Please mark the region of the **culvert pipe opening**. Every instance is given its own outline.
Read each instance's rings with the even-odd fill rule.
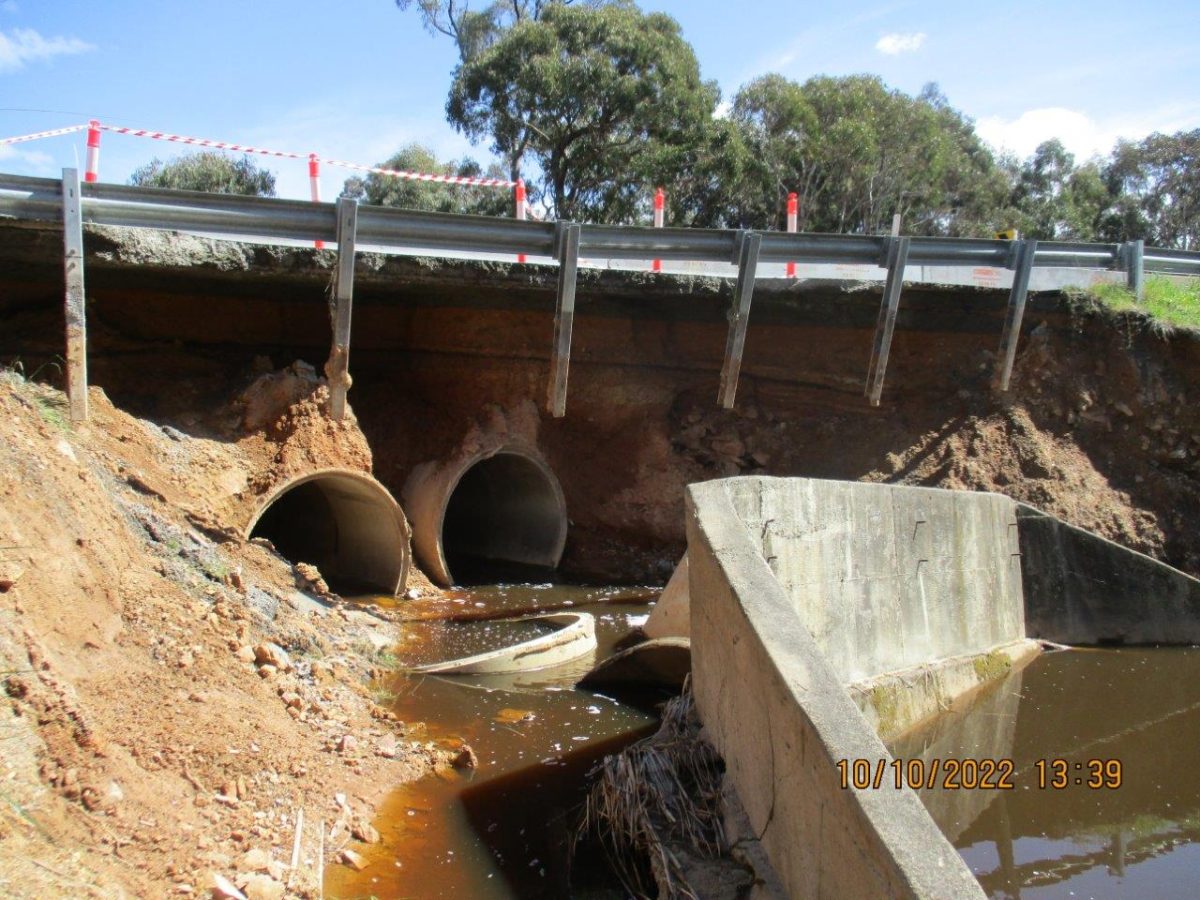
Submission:
[[[405,585],[410,558],[408,525],[400,508],[388,491],[371,477],[349,470],[326,470],[290,480],[271,493],[259,509],[246,532],[248,537],[263,537],[270,540],[280,554],[292,562],[306,562],[316,566],[333,589],[348,593],[374,590],[396,595]]]
[[[434,581],[442,585],[484,583],[500,579],[536,577],[559,566],[567,533],[566,503],[559,482],[547,464],[532,451],[506,447],[498,451],[416,473],[405,490],[406,507],[413,515],[414,545],[423,566]]]

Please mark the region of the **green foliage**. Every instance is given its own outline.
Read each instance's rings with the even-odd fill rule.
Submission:
[[[394,0],[401,11],[416,7],[426,29],[432,34],[443,34],[453,39],[464,62],[475,57],[493,45],[509,29],[526,21],[538,21],[551,5],[570,5],[577,0],[495,0],[480,10],[471,10],[468,0]],[[583,0],[586,6],[593,8],[605,5],[632,5],[632,0]]]
[[[1169,135],[1156,133],[1137,143],[1122,140],[1115,149],[1104,173],[1108,190],[1113,202],[1104,219],[1103,238],[1109,240],[1144,239],[1152,245],[1185,249],[1200,248],[1200,129]]]
[[[715,84],[701,81],[697,59],[674,20],[663,14],[646,15],[626,4],[592,7],[551,4],[544,6],[538,19],[517,22],[483,52],[465,60],[456,70],[446,110],[449,121],[475,141],[490,137],[493,150],[504,158],[514,178],[528,158],[540,172],[532,194],[557,218],[596,222],[629,222],[645,205],[655,183],[672,179],[694,161],[707,136],[719,93]]]
[[[130,184],[139,186],[268,197],[275,195],[275,177],[271,172],[258,168],[248,156],[233,160],[221,152],[207,151],[178,157],[166,163],[156,158],[148,164],[135,170],[130,179]]]
[[[1190,279],[1182,283],[1163,277],[1150,277],[1145,280],[1143,301],[1139,303],[1134,296],[1122,285],[1110,283],[1096,285],[1083,293],[1118,311],[1136,309],[1147,313],[1163,323],[1176,327],[1200,328],[1200,279]]]
[[[473,10],[468,0],[394,0],[401,10],[416,9],[428,31],[452,38],[461,54],[447,104],[447,119],[475,142],[488,138],[511,180],[528,171],[530,202],[540,202],[551,216],[596,222],[645,222],[650,218],[652,190],[660,184],[668,191],[667,222],[702,227],[784,228],[787,193],[798,192],[800,230],[846,233],[885,233],[898,212],[905,234],[983,236],[1015,226],[1024,236],[1047,240],[1132,240],[1188,249],[1197,248],[1200,229],[1200,129],[1120,143],[1108,158],[1077,162],[1058,140],[1044,142],[1027,161],[996,155],[933,83],[914,97],[888,88],[877,76],[815,77],[800,85],[774,73],[758,78],[739,90],[728,117],[716,116],[717,88],[701,79],[695,57],[672,18],[640,12],[632,0],[492,0]],[[436,189],[409,186],[378,190],[382,202],[428,209],[483,211]],[[472,162],[440,164],[430,156],[430,165],[447,172]]]
[[[746,227],[783,228],[788,191],[798,193],[800,230],[845,233],[886,233],[894,214],[900,213],[906,234],[956,234],[986,231],[991,225],[989,214],[1005,191],[992,157],[966,120],[949,105],[933,85],[916,98],[888,89],[877,76],[814,77],[802,85],[776,75],[766,75],[741,88],[734,101],[732,116],[740,129],[749,155],[743,178],[730,197],[733,223]]]
[[[364,178],[353,177],[345,181],[343,194],[371,204],[440,212],[486,215],[512,215],[513,201],[511,192],[503,188],[456,185],[403,179],[396,177],[372,173]],[[443,162],[438,160],[431,150],[418,144],[409,144],[377,167],[396,170],[473,177],[506,177],[495,164],[485,173],[477,162],[469,158],[458,161]]]

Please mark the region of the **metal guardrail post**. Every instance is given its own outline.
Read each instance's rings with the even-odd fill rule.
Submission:
[[[904,273],[910,248],[911,237],[895,237],[890,240],[887,268],[887,277],[874,337],[865,391],[872,407],[880,404],[884,381],[897,315]]]
[[[80,179],[78,169],[63,169],[61,186],[64,239],[64,257],[65,295],[64,304],[66,339],[66,377],[70,419],[74,422],[86,421],[88,417],[88,399],[86,309],[86,299],[84,283],[84,256],[82,226],[82,208]]]
[[[1127,274],[1127,286],[1138,302],[1142,302],[1144,298],[1144,267],[1145,241],[1140,239],[1126,242],[1123,248],[1125,267]]]
[[[1018,248],[1004,329],[1001,340],[999,364],[997,375],[998,386],[1001,391],[1007,391],[1015,359],[1030,278],[1038,242],[1032,239],[1020,241]]]
[[[731,409],[734,403],[744,348],[745,338],[762,240],[762,236],[755,232],[742,232],[738,256],[738,275],[729,316],[730,323],[718,397],[720,405],[726,409]]]
[[[332,332],[332,344],[330,356],[325,365],[330,393],[330,417],[338,423],[344,419],[347,393],[352,384],[348,369],[349,359],[358,205],[355,199],[339,197],[336,208],[337,222],[337,261],[334,276],[334,295],[330,305]]]
[[[578,224],[560,222],[557,227],[556,244],[559,266],[557,298],[547,409],[556,419],[565,416],[576,291],[577,273],[581,228]]]

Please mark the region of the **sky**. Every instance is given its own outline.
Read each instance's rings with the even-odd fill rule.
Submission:
[[[0,139],[99,119],[109,123],[377,165],[406,143],[422,142],[444,158],[489,158],[487,145],[472,146],[445,121],[444,104],[457,56],[449,38],[427,34],[414,11],[399,11],[392,0],[203,0],[0,0]],[[949,0],[819,3],[800,0],[754,0],[740,4],[710,0],[641,0],[640,7],[673,15],[698,56],[703,77],[717,81],[727,102],[746,81],[773,71],[800,82],[815,75],[878,74],[889,86],[914,94],[935,81],[953,106],[975,120],[978,133],[994,146],[1026,157],[1042,141],[1056,136],[1080,159],[1108,152],[1116,140],[1200,127],[1200,56],[1193,48],[1200,26],[1200,3],[1190,0],[1064,2],[1015,0],[986,4]],[[79,134],[0,148],[0,172],[58,177],[63,167],[83,167],[84,138]],[[102,140],[100,178],[123,183],[138,165],[179,154],[180,148],[145,139],[105,133]],[[308,198],[307,163],[260,158],[255,161],[277,172],[279,196]],[[324,199],[335,197],[349,172],[324,165],[320,183]]]

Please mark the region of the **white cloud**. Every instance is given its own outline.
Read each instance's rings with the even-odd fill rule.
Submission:
[[[1200,117],[1200,106],[1190,105],[1180,107],[1142,110],[1136,115],[1099,121],[1080,111],[1062,107],[1040,108],[1026,111],[1014,119],[992,116],[979,118],[975,124],[976,132],[995,148],[1012,152],[1022,158],[1029,157],[1040,143],[1056,137],[1080,162],[1094,155],[1107,155],[1120,138],[1138,140],[1156,131],[1173,132],[1181,129],[1195,127]]]
[[[94,46],[76,38],[56,37],[46,38],[33,29],[22,29],[18,28],[7,32],[0,30],[0,73],[21,70],[28,62],[45,60],[58,56],[76,54],[93,50]]]
[[[927,35],[923,32],[911,32],[909,33],[889,33],[880,38],[875,45],[875,48],[885,55],[895,55],[917,51],[925,42]]]
[[[29,173],[40,175],[57,175],[59,170],[55,168],[55,158],[44,152],[15,147],[11,145],[0,145],[0,161],[4,162],[5,168],[10,170],[16,165],[25,167]]]

